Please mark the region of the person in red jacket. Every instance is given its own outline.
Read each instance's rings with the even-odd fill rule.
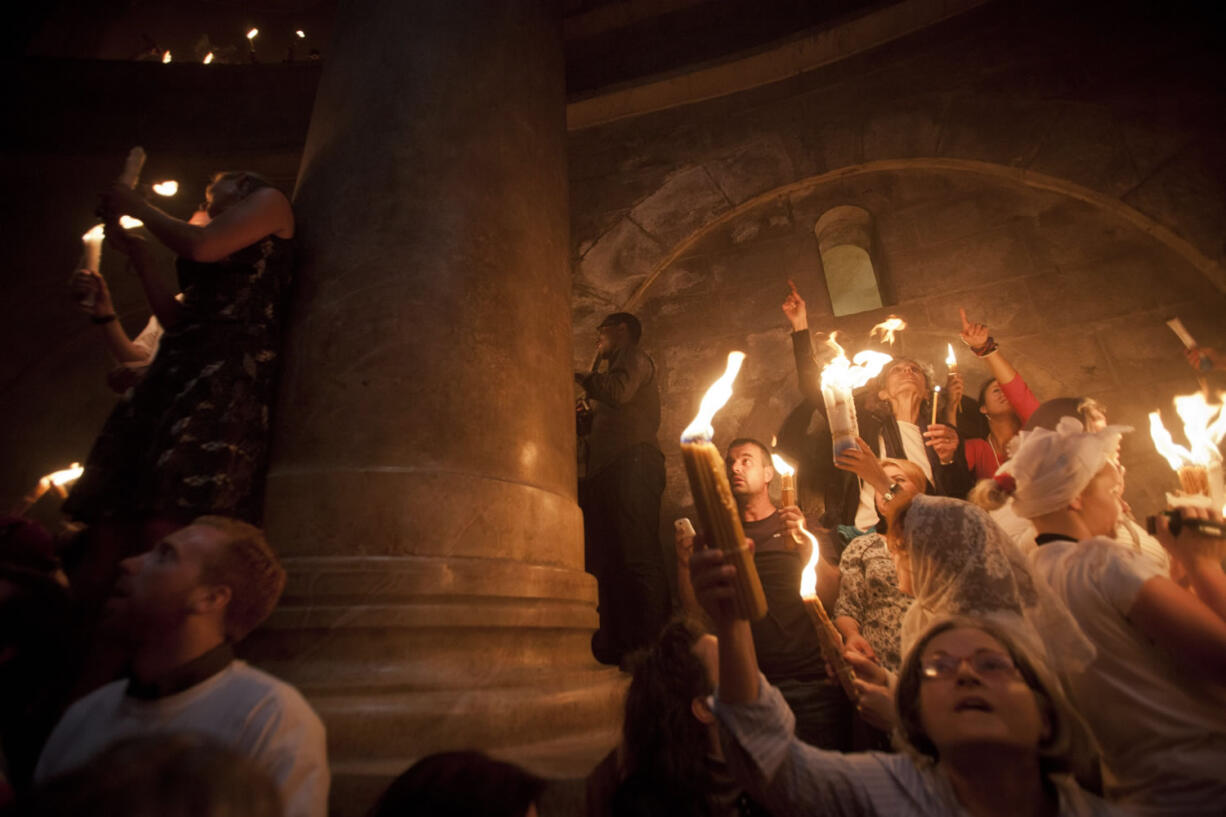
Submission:
[[[993,376],[982,385],[978,396],[979,410],[987,419],[989,430],[987,437],[965,440],[965,452],[968,466],[977,480],[990,479],[1002,463],[1008,459],[1007,447],[1038,406],[1039,402],[1015,368],[1001,353],[995,340],[991,337],[987,326],[981,323],[971,323],[964,309],[959,308],[962,321],[961,339],[980,358],[987,361]]]

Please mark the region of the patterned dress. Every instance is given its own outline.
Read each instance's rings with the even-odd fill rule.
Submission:
[[[227,515],[256,523],[260,521],[269,442],[270,410],[274,400],[278,373],[282,310],[292,273],[292,241],[269,236],[215,263],[199,263],[180,258],[176,265],[183,296],[183,319],[167,330],[146,376],[113,410],[89,455],[85,471],[65,503],[63,512],[78,521],[93,523],[103,519],[136,520],[157,517],[186,521],[203,514]]]
[[[833,616],[848,616],[858,622],[861,633],[871,646],[884,667],[897,672],[901,662],[900,632],[902,619],[914,599],[899,589],[896,566],[887,548],[885,538],[878,533],[872,532],[853,539],[844,550],[840,562],[840,589]]]

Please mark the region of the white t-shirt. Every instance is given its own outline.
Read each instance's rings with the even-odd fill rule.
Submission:
[[[1126,619],[1144,582],[1165,575],[1162,566],[1143,553],[1104,537],[1078,542],[1056,541],[1041,545],[1031,555],[1032,564],[1067,606],[1085,634],[1097,647],[1097,657],[1081,674],[1071,675],[1059,668],[1075,705],[1101,745],[1105,793],[1145,815],[1222,815],[1226,810],[1226,688],[1199,681]]]
[[[902,421],[897,421],[906,459],[920,467],[931,485],[933,481],[932,467],[927,455],[927,449],[918,425]],[[870,530],[880,521],[875,504],[875,491],[870,485],[861,481],[860,502],[853,525],[860,530]],[[878,457],[886,457],[884,438],[880,434],[876,443]]]
[[[74,703],[55,727],[41,755],[34,775],[37,784],[82,765],[113,741],[128,736],[158,732],[200,732],[215,738],[261,765],[279,785],[288,817],[327,817],[330,772],[326,755],[325,732],[322,722],[295,688],[236,659],[226,669],[179,693],[154,700],[144,700],[125,696],[127,680],[113,681]]]

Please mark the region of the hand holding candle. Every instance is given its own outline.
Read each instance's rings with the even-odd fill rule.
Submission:
[[[797,496],[795,484],[795,469],[776,453],[772,453],[772,461],[775,472],[780,477],[781,503],[784,508],[797,506]],[[804,538],[799,531],[793,530],[791,535],[794,542],[798,544],[803,543]]]
[[[818,637],[823,657],[833,670],[847,697],[854,702],[858,700],[858,691],[855,684],[855,673],[843,654],[843,641],[828,615],[827,611],[817,594],[817,567],[820,556],[820,548],[817,538],[803,527],[799,529],[810,542],[812,549],[809,561],[801,575],[800,595]]]
[[[734,604],[738,617],[756,621],[766,614],[765,598],[751,553],[745,546],[746,540],[720,453],[711,442],[715,432],[710,424],[714,415],[731,397],[733,383],[745,356],[742,352],[731,352],[725,372],[708,390],[701,401],[699,413],[681,435],[681,451],[697,513],[706,537],[708,546],[721,549],[727,562],[736,568],[736,594]]]

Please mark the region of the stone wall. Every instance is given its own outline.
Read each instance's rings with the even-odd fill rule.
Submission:
[[[1164,320],[1178,314],[1203,344],[1222,346],[1226,248],[1219,228],[1226,218],[1222,92],[1215,84],[1226,60],[1204,33],[1204,21],[1161,18],[1150,9],[1112,7],[1109,27],[1093,9],[993,3],[859,57],[751,91],[575,132],[571,146],[572,243],[575,272],[576,366],[587,365],[596,321],[614,308],[629,307],[644,317],[646,345],[660,365],[665,415],[660,437],[670,466],[661,537],[668,549],[672,517],[691,512],[675,442],[730,348],[750,353],[735,398],[716,420],[717,443],[744,434],[768,439],[799,398],[781,303],[792,277],[809,303],[812,329],[848,331],[852,349],[865,346],[868,327],[893,312],[911,322],[902,349],[932,362],[942,376],[945,342],[957,339],[959,305],[986,322],[1040,399],[1078,393],[1105,401],[1113,419],[1138,428],[1123,450],[1129,473],[1128,497],[1139,513],[1151,511],[1174,479],[1148,442],[1146,413],[1197,387]],[[887,306],[880,311],[833,320],[825,294],[813,225],[828,208],[848,204],[866,208],[877,220],[876,266],[883,279]],[[963,363],[972,395],[987,371],[963,353]]]

